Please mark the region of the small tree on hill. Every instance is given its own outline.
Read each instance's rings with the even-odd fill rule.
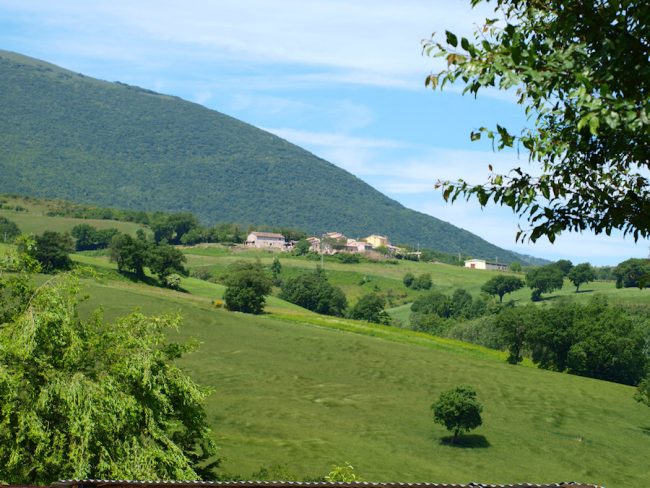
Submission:
[[[596,275],[594,270],[592,266],[588,263],[581,263],[572,268],[569,272],[567,276],[570,281],[576,286],[576,292],[578,292],[581,284],[587,283],[592,281],[596,279]]]
[[[239,261],[233,264],[230,268],[225,280],[225,284],[227,288],[224,294],[224,298],[227,310],[238,311],[246,313],[259,314],[263,312],[265,304],[265,297],[271,293],[272,289],[272,281],[266,274],[260,262]]]
[[[444,425],[451,432],[453,432],[453,442],[456,442],[460,434],[476,428],[482,424],[481,412],[483,408],[477,397],[475,390],[471,386],[465,385],[460,385],[455,388],[442,393],[437,401],[431,405],[434,415],[434,422]]]
[[[505,275],[498,275],[487,281],[481,288],[482,291],[490,295],[499,297],[500,304],[502,303],[504,295],[523,288],[524,282],[519,278],[515,276]]]
[[[343,316],[347,306],[347,300],[343,292],[340,288],[330,284],[324,272],[319,267],[315,271],[299,275],[285,280],[282,286],[282,290],[280,294],[280,298],[317,313],[338,316]]]

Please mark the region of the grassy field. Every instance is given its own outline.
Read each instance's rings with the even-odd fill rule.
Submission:
[[[542,482],[577,480],[619,487],[639,486],[649,478],[647,456],[650,439],[650,410],[632,400],[634,388],[522,366],[510,366],[491,351],[387,327],[371,326],[345,320],[280,314],[257,317],[213,309],[208,298],[125,282],[85,280],[85,287],[92,297],[82,305],[86,311],[102,304],[108,320],[137,307],[147,313],[174,312],[185,317],[178,339],[198,338],[202,343],[199,350],[184,358],[182,364],[197,380],[214,388],[206,408],[224,459],[223,471],[248,477],[261,467],[283,464],[298,478],[321,475],[334,463],[351,462],[367,480],[458,482],[478,481],[496,483],[521,481]],[[433,423],[429,407],[441,391],[463,382],[475,386],[484,405],[484,423],[460,448],[440,443],[447,431]]]
[[[212,301],[223,296],[224,286],[192,278],[182,279],[183,293],[134,282],[119,274],[105,256],[87,253],[72,256],[77,263],[94,269],[99,279],[83,279],[84,290],[91,297],[82,304],[82,316],[100,305],[108,321],[138,308],[147,314],[178,313],[184,317],[180,332],[171,334],[180,340],[199,339],[200,349],[182,359],[182,366],[198,381],[215,389],[205,407],[223,458],[222,472],[249,478],[261,468],[282,465],[298,479],[324,475],[333,464],[352,463],[360,475],[370,481],[487,482],[491,483],[581,481],[622,488],[642,486],[650,479],[650,409],[634,401],[632,387],[537,369],[528,364],[509,366],[500,352],[406,330],[317,315],[271,296],[265,316],[251,316],[215,308]],[[391,311],[398,319],[409,318],[409,300],[420,293],[405,289],[401,281],[404,272],[431,273],[435,286],[446,292],[461,285],[475,294],[492,273],[437,264],[401,262],[396,265],[367,263],[353,265],[325,262],[331,282],[341,285],[353,300],[370,287],[405,293],[402,304]],[[484,424],[455,447],[441,441],[448,433],[432,421],[430,405],[442,391],[462,383],[474,385],[484,406]],[[205,267],[218,274],[237,258],[258,258],[268,266],[275,255],[214,247],[185,249],[190,268]],[[549,298],[568,296],[581,300],[600,292],[622,302],[648,303],[648,290],[616,290],[612,283],[587,284],[583,293],[575,294],[569,285]],[[285,276],[316,267],[317,262],[280,255]],[[528,302],[529,290],[522,290],[513,297],[522,303]],[[364,275],[370,282],[358,285]]]

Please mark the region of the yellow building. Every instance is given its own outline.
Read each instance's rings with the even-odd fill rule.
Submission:
[[[374,235],[374,234],[370,236],[369,236],[364,239],[364,241],[368,243],[374,248],[383,247],[381,246],[387,247],[391,244],[386,236]]]

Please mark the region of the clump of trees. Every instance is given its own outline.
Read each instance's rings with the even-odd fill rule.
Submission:
[[[404,275],[403,280],[404,285],[408,288],[415,290],[426,290],[431,289],[432,285],[432,281],[430,273],[424,273],[417,276],[409,272]]]
[[[321,268],[317,267],[315,271],[301,274],[295,276],[284,280],[280,294],[280,298],[315,312],[327,315],[344,316],[347,306],[347,300],[344,293],[340,288],[333,285],[327,280],[327,276]]]
[[[547,307],[536,307],[532,305],[505,309],[494,317],[494,326],[502,332],[509,355],[508,362],[519,363],[525,354],[529,354],[533,362],[542,368],[633,385],[637,385],[650,367],[650,359],[646,351],[647,339],[650,335],[650,325],[646,313],[627,310],[621,306],[609,304],[605,297],[596,296],[588,304],[560,303]]]
[[[435,403],[431,405],[434,415],[434,422],[445,426],[453,435],[452,442],[456,442],[461,434],[474,429],[482,425],[482,420],[481,415],[483,407],[477,398],[476,392],[471,386],[465,385],[459,385],[453,389],[443,392]]]
[[[451,296],[438,291],[434,291],[418,297],[413,303],[411,307],[410,323],[412,329],[438,335],[442,333],[450,326],[452,321],[473,319],[487,313],[487,302],[481,297],[475,298],[464,289],[460,288],[454,291]]]
[[[612,271],[612,272],[616,279],[616,287],[618,288],[639,287],[646,286],[650,280],[650,260],[646,259],[632,258],[619,263]]]
[[[19,241],[18,246],[20,252],[28,255],[39,263],[43,272],[48,273],[53,273],[57,271],[71,269],[72,265],[72,261],[70,255],[74,250],[74,244],[72,239],[69,234],[52,231],[46,231],[42,234],[34,237],[33,241],[29,241],[30,245],[27,245],[28,241]]]
[[[145,279],[145,267],[149,267],[152,273],[156,275],[163,286],[178,289],[180,285],[180,277],[188,275],[184,265],[186,257],[180,250],[165,242],[157,243],[148,240],[143,232],[139,232],[136,237],[126,234],[119,233],[112,238],[109,249],[109,259],[116,263],[120,272],[131,272],[139,279]]]
[[[223,282],[227,286],[224,296],[225,305],[228,310],[254,314],[261,314],[264,310],[266,298],[272,291],[272,280],[266,273],[260,262],[244,261],[237,261],[230,266]]]
[[[120,232],[114,228],[102,229],[98,229],[88,224],[79,224],[71,229],[71,234],[75,239],[75,249],[79,251],[103,249],[108,248],[113,237]]]

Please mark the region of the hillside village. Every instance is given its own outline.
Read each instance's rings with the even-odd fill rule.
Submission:
[[[339,232],[327,232],[320,237],[312,236],[305,238],[310,246],[310,251],[330,255],[341,253],[377,253],[393,255],[404,252],[402,248],[392,245],[387,236],[373,234],[367,237],[359,239],[352,239]],[[293,240],[286,240],[284,236],[278,233],[253,231],[248,236],[245,244],[253,248],[276,250],[288,252],[295,248],[297,241]]]

